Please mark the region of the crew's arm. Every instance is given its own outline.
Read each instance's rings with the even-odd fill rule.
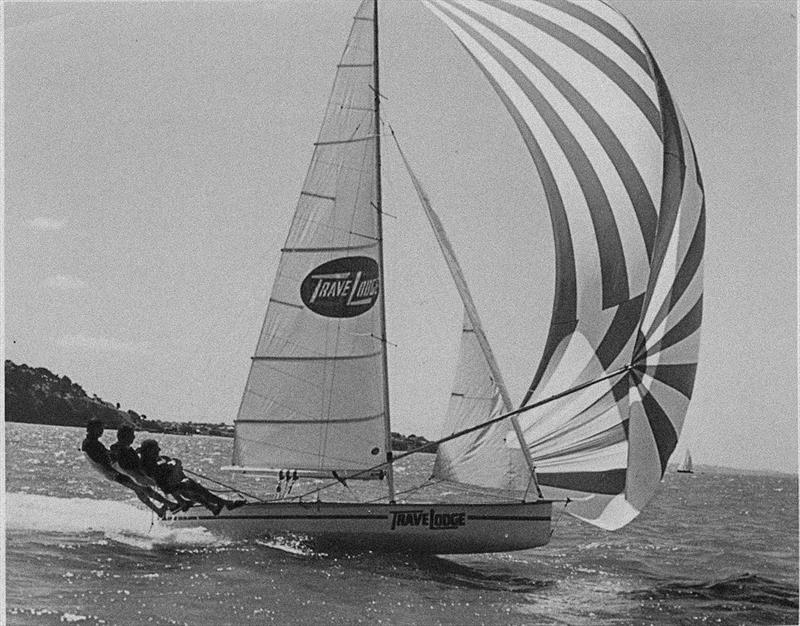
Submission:
[[[118,462],[113,462],[112,467],[121,473],[129,477],[140,485],[154,488],[157,486],[154,479],[146,474],[140,469],[126,468],[122,467]]]

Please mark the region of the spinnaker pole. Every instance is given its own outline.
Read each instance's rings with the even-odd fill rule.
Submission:
[[[391,439],[391,426],[389,402],[388,377],[385,295],[382,205],[381,157],[381,149],[379,63],[378,17],[378,0],[373,0],[373,25],[374,53],[373,57],[374,99],[374,116],[376,145],[376,200],[379,264],[380,279],[379,304],[382,326],[381,349],[382,353],[384,376],[384,404],[385,446],[387,469],[387,485],[390,502],[394,503],[395,499],[393,468],[393,457]]]

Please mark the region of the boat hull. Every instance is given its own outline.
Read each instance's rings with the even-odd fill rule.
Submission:
[[[525,503],[479,504],[362,504],[321,502],[278,502],[250,503],[232,511],[223,511],[216,517],[196,507],[167,520],[168,525],[192,527],[202,526],[214,533],[234,539],[248,539],[287,533],[304,536],[321,549],[335,547],[437,554],[497,552],[527,549],[547,544],[551,534],[552,503],[548,501]]]

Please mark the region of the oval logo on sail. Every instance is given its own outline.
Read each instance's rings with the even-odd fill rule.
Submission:
[[[379,266],[375,260],[369,257],[357,256],[331,260],[317,267],[306,276],[301,285],[301,297],[303,302],[310,310],[325,317],[346,318],[358,316],[372,308],[378,297],[380,289]]]

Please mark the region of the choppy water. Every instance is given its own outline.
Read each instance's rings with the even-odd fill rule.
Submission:
[[[798,624],[798,485],[796,477],[736,475],[700,472],[693,475],[670,474],[648,509],[628,527],[615,533],[599,532],[564,515],[559,521],[552,542],[544,548],[507,554],[431,557],[363,553],[321,554],[288,537],[245,543],[228,542],[203,529],[166,529],[127,491],[92,474],[78,449],[83,433],[80,429],[17,424],[6,424],[6,618],[9,624],[304,624],[321,623],[344,624]],[[158,436],[165,453],[183,458],[185,466],[229,481],[217,468],[229,462],[232,441],[225,438]],[[425,477],[430,460],[421,454],[399,477]],[[274,489],[273,480],[251,481],[246,488],[265,492]]]

